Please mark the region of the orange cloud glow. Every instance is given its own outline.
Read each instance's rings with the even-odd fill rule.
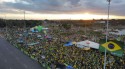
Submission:
[[[77,20],[84,19],[82,20],[95,19],[107,19],[107,15],[99,15],[87,13],[79,14],[37,14],[32,13],[28,14],[25,14],[26,19],[35,19],[36,20],[41,19],[39,20],[46,19],[50,19],[54,20],[57,19],[55,20],[60,19],[68,19]],[[6,14],[6,16],[7,19],[24,19],[24,14]],[[110,15],[110,19],[124,19],[125,17],[125,16],[120,16]],[[4,18],[5,16],[4,17],[5,14],[1,14],[1,16],[0,14],[1,18]]]

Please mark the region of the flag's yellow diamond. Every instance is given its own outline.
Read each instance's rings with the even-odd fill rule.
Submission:
[[[107,49],[107,50],[112,51],[120,50],[121,48],[119,45],[111,41],[107,42],[101,45]]]

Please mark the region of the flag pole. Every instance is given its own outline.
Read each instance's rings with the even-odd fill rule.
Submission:
[[[107,26],[106,31],[106,43],[108,40],[108,34],[109,36],[108,32],[109,26],[108,28],[109,24],[109,16],[110,4],[111,0],[107,0],[108,2],[108,14],[106,28]],[[105,48],[105,52],[104,65],[104,69],[106,69],[106,62],[107,64],[106,59],[106,52],[107,50]]]

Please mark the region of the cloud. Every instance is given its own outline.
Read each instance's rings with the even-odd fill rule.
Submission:
[[[2,5],[2,7],[1,7],[0,8],[3,8],[0,11],[1,12],[5,11],[5,12],[9,13],[9,12],[10,11],[11,11],[10,13],[14,12],[17,12],[15,11],[13,10],[20,10],[30,11],[36,13],[40,13],[45,14],[43,13],[49,14],[47,13],[52,14],[61,14],[65,13],[63,14],[78,13],[83,13],[88,12],[94,14],[105,14],[103,15],[107,14],[107,4],[106,0],[16,0],[13,2],[9,2],[11,1],[7,2],[8,1],[4,2],[0,3],[0,5]],[[125,6],[125,1],[123,0],[112,0],[111,5],[111,9],[110,13],[113,15],[125,15],[124,10],[125,12],[125,9],[122,8]],[[8,11],[7,9],[14,9],[12,10],[11,10]]]

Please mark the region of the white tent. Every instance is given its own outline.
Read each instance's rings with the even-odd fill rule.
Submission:
[[[121,29],[123,30],[114,30],[118,32],[109,32],[110,34],[119,35],[125,35],[125,29]]]
[[[87,40],[79,42],[76,43],[76,45],[77,47],[82,48],[86,48],[86,47],[90,48],[99,49],[99,43],[97,43]]]
[[[48,30],[48,28],[43,28],[44,30]]]
[[[38,38],[43,37],[41,35],[37,35]]]

